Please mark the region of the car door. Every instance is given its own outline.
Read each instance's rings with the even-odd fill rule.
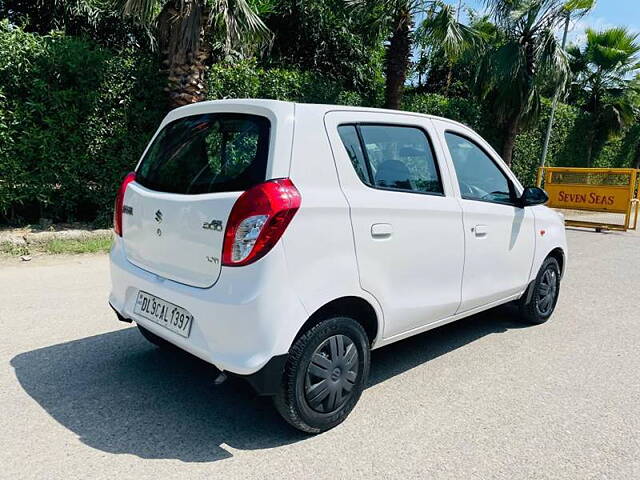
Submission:
[[[458,312],[463,312],[504,300],[522,292],[526,287],[533,259],[535,243],[533,210],[518,207],[515,200],[521,193],[522,189],[517,180],[495,153],[480,137],[470,130],[455,124],[436,120],[435,124],[439,131],[439,137],[448,154],[451,169],[455,176],[463,213],[465,244],[465,260],[462,287],[462,301]]]
[[[453,195],[448,171],[437,161],[430,130],[432,126],[429,119],[416,116],[367,112],[329,112],[324,120],[332,147],[342,189],[349,205],[361,286],[378,299],[384,312],[384,338],[389,338],[453,315],[460,304],[464,246],[461,206]]]

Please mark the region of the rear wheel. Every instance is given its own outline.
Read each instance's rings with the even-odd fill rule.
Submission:
[[[559,296],[560,284],[560,270],[558,262],[555,258],[549,257],[543,263],[535,280],[529,288],[534,290],[532,291],[527,290],[520,301],[519,307],[521,316],[524,321],[531,324],[542,324],[548,320],[554,311]],[[527,304],[527,299],[530,299]]]
[[[287,422],[298,429],[310,433],[318,433],[334,427],[339,424],[347,417],[358,401],[366,383],[369,373],[370,355],[369,340],[362,326],[354,319],[347,317],[333,317],[316,325],[296,340],[292,347],[286,364],[281,387],[274,400],[277,409]]]
[[[147,329],[138,324],[137,325],[138,329],[142,335],[146,340],[164,350],[168,350],[177,349],[174,345],[158,336]]]

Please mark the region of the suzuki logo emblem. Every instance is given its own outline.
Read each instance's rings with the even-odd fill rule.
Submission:
[[[155,213],[155,220],[159,223],[161,223],[163,218],[163,215],[161,211],[159,210],[158,209]]]

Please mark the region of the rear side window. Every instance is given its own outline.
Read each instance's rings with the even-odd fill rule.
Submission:
[[[370,184],[369,175],[362,147],[358,137],[358,133],[354,125],[343,125],[338,127],[338,132],[347,151],[349,157],[357,174],[363,182]]]
[[[184,117],[174,121],[164,127],[154,140],[143,159],[136,175],[136,181],[150,189],[164,192],[184,194],[194,194],[245,190],[265,180],[268,155],[268,148],[270,124],[266,118],[252,115],[220,113]]]
[[[442,195],[443,189],[431,144],[426,134],[420,128],[391,125],[359,124],[355,125],[342,125],[337,129],[357,173],[364,183],[375,188]]]

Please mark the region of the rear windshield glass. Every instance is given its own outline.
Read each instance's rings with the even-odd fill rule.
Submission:
[[[183,194],[194,194],[245,190],[265,180],[267,161],[270,124],[266,118],[252,115],[220,113],[189,116],[181,118],[166,125],[156,137],[144,157],[136,174],[136,181],[147,188],[158,191]]]

